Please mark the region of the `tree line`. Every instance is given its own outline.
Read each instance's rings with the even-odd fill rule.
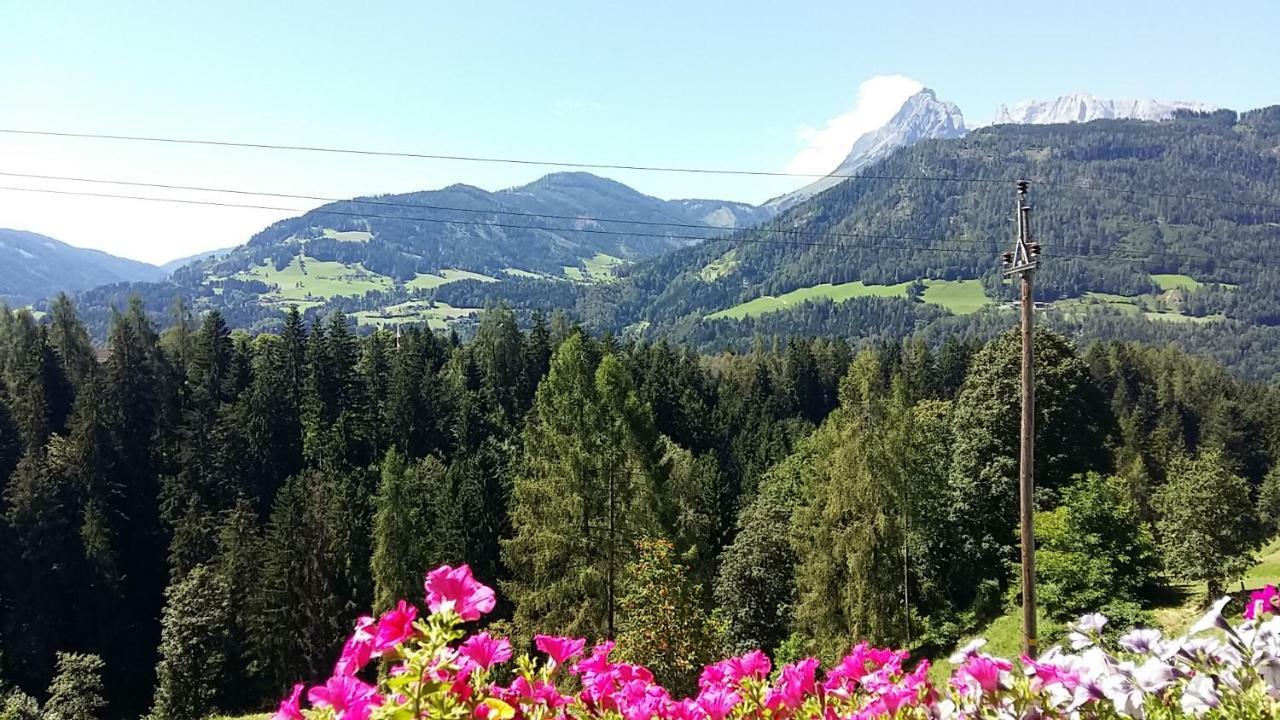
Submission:
[[[932,652],[980,625],[1015,595],[1017,340],[867,343],[856,351],[841,340],[811,339],[705,356],[667,343],[626,342],[535,314],[523,332],[506,306],[484,312],[472,341],[413,328],[358,337],[341,313],[309,323],[293,309],[278,333],[232,332],[216,310],[196,320],[179,305],[171,328],[158,333],[139,300],[112,318],[107,345],[98,353],[65,295],[41,322],[24,310],[0,312],[0,683],[15,709],[82,703],[91,717],[201,718],[213,711],[260,710],[296,680],[321,678],[359,611],[421,594],[422,571],[441,563],[468,563],[482,581],[501,588],[496,622],[520,642],[539,632],[618,638],[621,655],[653,666],[674,688],[690,685],[700,661],[729,648],[757,646],[786,657],[842,652],[857,637]],[[1280,474],[1275,473],[1280,395],[1177,352],[1111,342],[1080,351],[1058,334],[1039,335],[1039,444],[1045,608],[1055,617],[1105,605],[1138,618],[1166,576],[1225,584],[1280,515]],[[67,688],[96,687],[97,696],[69,698]]]

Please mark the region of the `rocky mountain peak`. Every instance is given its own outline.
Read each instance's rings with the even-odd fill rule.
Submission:
[[[1162,101],[1151,99],[1112,99],[1100,98],[1087,92],[1078,91],[1050,100],[1025,100],[1009,106],[1001,105],[992,124],[1043,124],[1085,122],[1101,119],[1132,119],[1154,121],[1170,119],[1177,110],[1190,110],[1200,112],[1211,111],[1218,108],[1205,103],[1184,101]]]
[[[897,148],[913,145],[922,140],[929,139],[961,137],[967,132],[961,111],[953,102],[939,100],[933,89],[925,88],[906,99],[901,107],[884,126],[864,134],[856,140],[847,156],[831,174],[793,192],[770,201],[766,205],[779,212],[835,185],[873,163],[885,157]]]

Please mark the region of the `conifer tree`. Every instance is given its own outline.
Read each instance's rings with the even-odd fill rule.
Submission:
[[[392,606],[397,600],[414,597],[421,593],[424,572],[444,563],[458,563],[463,559],[464,541],[459,508],[450,488],[445,467],[434,456],[408,462],[398,451],[390,450],[384,459],[375,504],[372,563],[375,607],[381,610]]]
[[[290,681],[323,676],[329,669],[332,653],[349,631],[356,609],[369,605],[371,599],[362,579],[368,576],[368,555],[353,525],[351,501],[338,477],[330,473],[311,469],[287,480],[275,499],[263,546],[264,560],[252,631],[254,663],[264,672],[263,682],[269,687],[285,687]]]
[[[57,656],[57,674],[48,689],[48,699],[43,707],[42,720],[103,720],[107,704],[104,698],[102,675],[104,667],[103,661],[98,655],[60,652]]]
[[[636,396],[618,358],[608,353],[596,364],[583,337],[571,336],[557,350],[546,378],[539,387],[530,422],[525,431],[524,456],[514,484],[511,512],[514,536],[503,545],[503,559],[514,575],[507,588],[515,604],[515,621],[520,633],[555,632],[599,637],[611,634],[616,616],[616,595],[627,562],[633,557],[635,539],[655,533],[658,524],[651,493],[658,461],[650,411]]]
[[[167,590],[162,625],[156,688],[150,718],[154,720],[203,720],[220,707],[228,662],[227,632],[231,617],[231,599],[229,587],[224,578],[206,566],[201,565],[192,569],[185,577]]]

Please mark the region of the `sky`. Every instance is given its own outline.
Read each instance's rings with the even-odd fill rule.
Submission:
[[[171,137],[580,162],[824,173],[836,167],[858,134],[887,120],[904,97],[923,84],[959,106],[970,124],[987,123],[1001,104],[1085,90],[1099,96],[1195,100],[1240,110],[1280,103],[1279,3],[1269,0],[1232,2],[1229,12],[1208,1],[1005,3],[811,1],[802,3],[568,0],[472,3],[409,0],[350,3],[265,3],[257,0],[100,2],[0,2],[0,128]],[[9,135],[0,132],[0,171],[340,197],[430,189],[461,182],[491,190],[523,184],[555,169],[542,167]],[[76,245],[155,263],[243,242],[262,227],[319,203],[0,177],[0,186],[130,194],[287,206],[298,211],[235,209],[0,190],[0,226],[39,232]],[[805,179],[615,171],[599,172],[658,197],[710,197],[758,203],[807,183]]]

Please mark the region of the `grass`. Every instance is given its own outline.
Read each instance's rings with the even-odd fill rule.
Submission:
[[[576,282],[590,282],[603,283],[612,282],[617,279],[613,269],[626,262],[620,258],[603,253],[597,253],[590,258],[582,259],[582,266],[562,266],[562,270],[565,277]]]
[[[1171,310],[1160,312],[1145,310],[1141,299],[1155,300],[1156,295],[1128,296],[1097,292],[1086,292],[1083,296],[1054,302],[1053,307],[1068,314],[1094,307],[1107,307],[1129,315],[1140,315],[1149,320],[1180,323],[1197,323],[1214,322],[1225,318],[1221,315],[1198,317],[1187,315]],[[1166,282],[1180,282],[1184,281],[1196,282],[1187,276],[1179,275],[1159,275],[1152,278],[1174,278]],[[1145,307],[1153,306],[1148,303]]]
[[[699,278],[705,282],[712,282],[733,272],[739,266],[739,262],[737,258],[737,249],[735,248],[728,251],[702,268],[698,274]]]
[[[939,305],[958,315],[972,314],[991,302],[985,295],[980,281],[975,279],[954,281],[940,280],[925,280],[926,289],[923,295],[924,302]]]
[[[405,283],[405,287],[411,290],[429,290],[453,282],[464,280],[477,280],[483,282],[496,282],[497,279],[487,275],[470,271],[455,269],[442,269],[439,274],[417,274],[414,279]]]
[[[1280,538],[1277,538],[1259,552],[1258,562],[1246,573],[1244,580],[1246,587],[1250,589],[1257,589],[1269,584],[1280,585]]]
[[[327,228],[323,230],[323,237],[345,242],[351,242],[368,243],[372,238],[372,234],[367,231],[337,231],[333,229]]]
[[[909,281],[892,285],[867,285],[860,281],[835,285],[827,283],[797,289],[779,296],[762,296],[730,308],[707,315],[704,319],[711,320],[724,318],[739,319],[787,309],[808,301],[823,299],[841,302],[857,297],[906,297]],[[925,302],[942,306],[956,314],[966,314],[974,312],[991,301],[985,297],[979,280],[925,280],[926,289],[923,296]]]
[[[270,260],[232,277],[243,280],[257,280],[275,286],[275,292],[263,297],[263,303],[325,299],[342,296],[361,296],[370,290],[387,291],[393,286],[392,278],[366,270],[361,264],[349,265],[331,261],[322,261],[299,254],[293,258],[285,268],[277,271]]]
[[[432,329],[440,330],[448,327],[449,322],[468,317],[480,312],[480,308],[457,308],[446,303],[418,300],[393,305],[380,310],[354,312],[357,325],[372,326],[381,328],[405,324],[416,324],[425,323]]]
[[[517,268],[503,268],[501,272],[514,277],[537,279],[542,278],[543,276],[530,271]]]
[[[1143,312],[1142,315],[1148,319],[1168,322],[1181,323],[1205,323],[1214,322],[1225,319],[1225,316],[1218,314],[1200,317],[1168,312]]]
[[[1150,277],[1162,291],[1168,291],[1176,289],[1193,290],[1199,288],[1202,284],[1190,276],[1181,274],[1154,274]]]
[[[1206,606],[1206,589],[1204,585],[1174,584],[1167,599],[1157,603],[1153,610],[1156,623],[1167,636],[1177,636],[1186,632],[1202,615]],[[1021,650],[1021,608],[1013,608],[993,621],[980,632],[961,641],[957,646],[962,646],[975,637],[985,637],[987,641],[984,651],[1003,657],[1015,657]],[[1240,582],[1244,590],[1256,590],[1269,584],[1280,585],[1280,537],[1274,539],[1258,553],[1255,563]],[[945,680],[949,675],[951,666],[945,654],[936,660],[930,674],[931,678]],[[1046,623],[1042,617],[1041,626]]]
[[[611,282],[616,279],[614,268],[626,262],[620,258],[603,253],[597,253],[583,262],[588,278],[597,282]]]

